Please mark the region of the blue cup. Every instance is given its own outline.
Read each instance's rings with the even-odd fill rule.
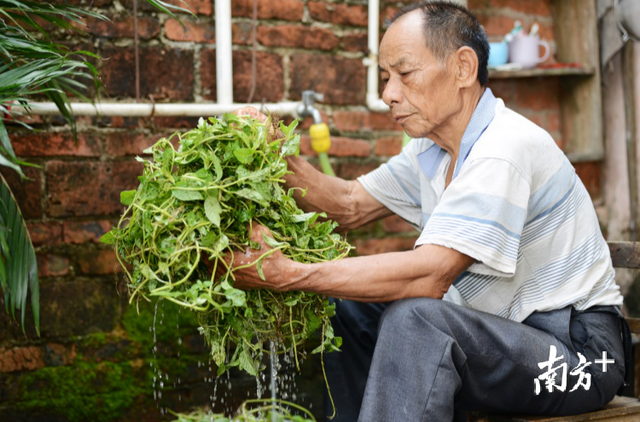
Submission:
[[[488,61],[488,66],[498,66],[506,64],[508,61],[508,43],[504,41],[502,42],[498,42],[490,43],[490,51]]]

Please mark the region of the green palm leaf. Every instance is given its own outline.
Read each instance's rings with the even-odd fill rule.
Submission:
[[[9,167],[25,177],[20,166],[29,165],[16,157],[4,121],[16,116],[9,106],[16,101],[29,112],[29,97],[38,94],[45,94],[57,106],[65,120],[70,124],[75,137],[76,131],[74,117],[70,108],[67,93],[72,93],[82,100],[90,101],[83,93],[86,88],[84,81],[93,81],[96,94],[102,86],[96,69],[87,58],[100,58],[89,51],[71,51],[67,47],[52,41],[49,35],[39,23],[40,19],[60,29],[77,31],[83,34],[84,18],[91,17],[107,21],[104,15],[76,7],[45,2],[12,0],[0,0],[0,166]],[[39,296],[37,267],[34,249],[27,231],[24,220],[4,178],[0,174],[0,287],[4,293],[6,310],[15,318],[15,310],[20,310],[23,330],[27,298],[30,294],[35,325],[39,335]],[[171,10],[190,11],[159,0],[146,0],[163,12],[175,17]],[[27,124],[17,122],[28,128]]]
[[[39,289],[37,265],[35,251],[27,230],[26,226],[15,199],[11,192],[5,179],[0,174],[0,285],[4,292],[7,311],[15,318],[15,310],[21,310],[20,316],[21,324],[24,331],[24,323],[28,293],[30,292],[32,309],[35,325],[39,336]]]

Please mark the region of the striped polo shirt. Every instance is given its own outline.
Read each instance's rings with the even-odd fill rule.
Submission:
[[[572,305],[579,311],[595,305],[621,305],[623,299],[615,280],[608,247],[602,235],[594,208],[587,191],[569,161],[546,131],[510,109],[487,88],[476,109],[463,136],[451,183],[445,190],[445,178],[452,157],[427,137],[414,139],[397,155],[377,169],[357,179],[374,198],[422,232],[415,245],[434,244],[454,249],[473,258],[477,261],[456,279],[445,298],[469,307],[521,322],[534,311],[548,311]]]

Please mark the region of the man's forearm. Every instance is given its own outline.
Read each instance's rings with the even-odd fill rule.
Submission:
[[[290,188],[299,188],[306,189],[306,193],[303,197],[300,192],[296,192],[295,199],[299,206],[306,211],[325,212],[328,218],[337,222],[343,230],[352,229],[390,214],[392,213],[376,201],[369,198],[362,199],[363,195],[363,189],[357,181],[348,181],[340,178],[328,176],[317,170],[304,159],[300,157],[288,157],[289,168],[294,174],[285,176],[285,187]]]
[[[367,302],[384,302],[413,297],[423,297],[442,298],[458,275],[473,263],[473,259],[454,250],[434,245],[426,245],[413,251],[388,253],[362,257],[349,258],[317,264],[304,264],[296,263],[288,268],[284,278],[290,280],[285,290],[300,290],[322,294],[338,298]]]

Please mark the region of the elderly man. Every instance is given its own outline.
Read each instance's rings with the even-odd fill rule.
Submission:
[[[622,302],[609,255],[589,196],[566,157],[546,131],[509,109],[486,88],[488,45],[484,30],[465,8],[445,2],[415,3],[397,12],[381,42],[379,62],[385,87],[383,97],[392,114],[414,140],[386,164],[353,182],[324,176],[300,158],[291,158],[288,185],[309,188],[306,196],[297,198],[302,209],[324,212],[348,230],[395,213],[422,231],[414,250],[315,264],[299,264],[276,252],[263,263],[265,282],[251,268],[241,272],[236,285],[245,288],[266,287],[281,290],[302,290],[337,297],[334,328],[344,341],[341,353],[327,355],[327,373],[337,409],[336,421],[451,421],[460,409],[559,415],[595,410],[610,401],[624,383],[625,357],[619,307]],[[612,365],[595,364],[605,353]]]

